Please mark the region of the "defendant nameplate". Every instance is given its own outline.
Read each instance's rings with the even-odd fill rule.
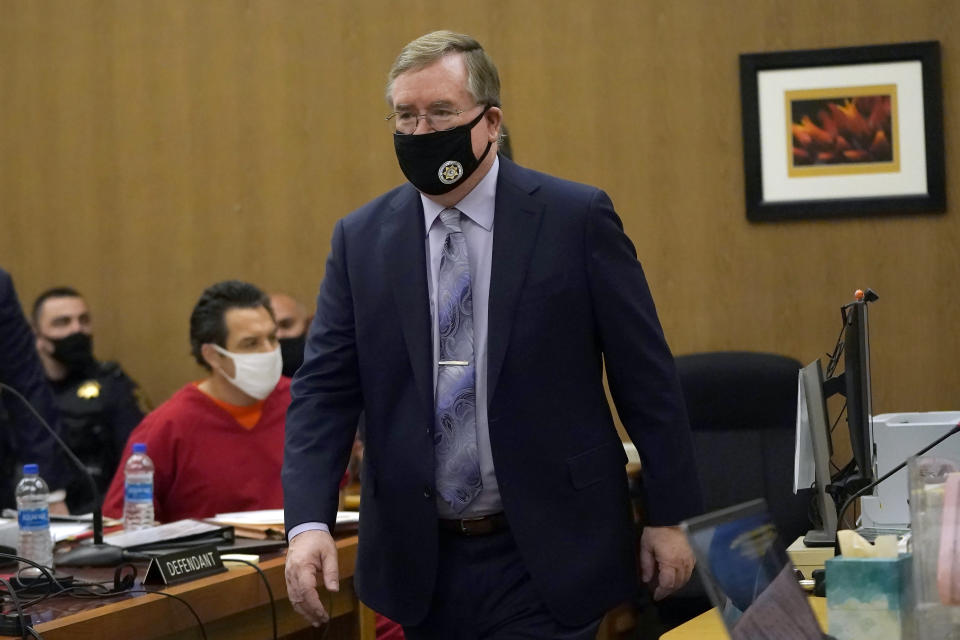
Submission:
[[[166,585],[176,584],[226,571],[215,545],[204,545],[156,556],[151,562],[144,580],[144,584],[151,585],[161,584]]]

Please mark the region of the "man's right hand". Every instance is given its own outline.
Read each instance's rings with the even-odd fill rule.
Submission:
[[[339,592],[339,576],[337,550],[332,536],[327,532],[320,530],[309,530],[296,535],[290,542],[286,557],[285,570],[288,597],[294,609],[315,626],[319,626],[329,621],[329,613],[324,609],[317,591],[317,577],[322,574],[324,587],[331,592]]]

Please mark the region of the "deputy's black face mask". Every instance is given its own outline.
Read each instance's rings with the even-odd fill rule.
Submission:
[[[297,370],[302,364],[303,360],[306,336],[305,334],[295,337],[277,339],[280,346],[282,361],[282,375],[288,377],[292,377]]]
[[[93,363],[94,359],[92,349],[92,336],[82,332],[76,332],[62,338],[46,338],[53,344],[54,350],[52,356],[70,371],[75,372],[81,371]]]
[[[394,134],[394,140],[396,153],[400,167],[407,179],[420,191],[429,195],[439,195],[447,193],[461,184],[473,173],[489,152],[492,142],[488,145],[479,159],[474,156],[471,132],[484,116],[490,105],[486,105],[481,113],[471,122],[449,130],[423,134]]]

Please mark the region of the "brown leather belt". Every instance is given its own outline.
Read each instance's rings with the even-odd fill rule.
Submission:
[[[439,519],[439,526],[442,530],[449,531],[466,536],[479,536],[492,534],[509,528],[504,512],[499,513],[472,518],[456,519]]]

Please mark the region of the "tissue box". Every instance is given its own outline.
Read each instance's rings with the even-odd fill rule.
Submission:
[[[831,635],[844,640],[910,640],[914,638],[912,617],[914,605],[912,575],[912,554],[903,554],[896,558],[855,558],[835,557],[825,561],[827,596],[828,628]]]

